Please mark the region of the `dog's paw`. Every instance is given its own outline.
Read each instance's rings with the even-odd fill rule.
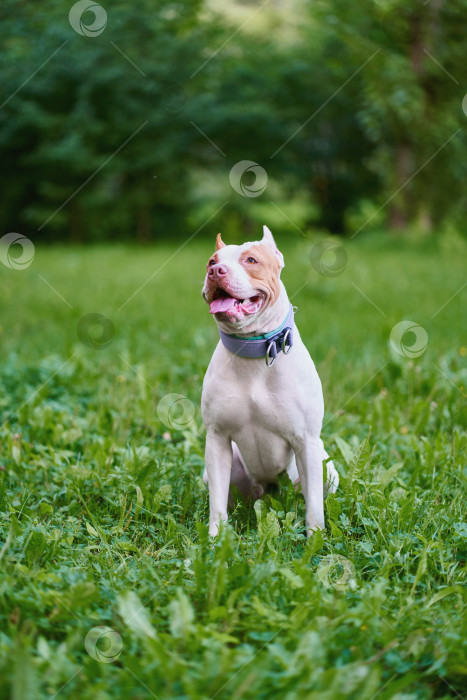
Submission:
[[[250,493],[252,498],[255,500],[261,499],[264,494],[264,489],[262,485],[257,483],[254,483],[251,487]]]

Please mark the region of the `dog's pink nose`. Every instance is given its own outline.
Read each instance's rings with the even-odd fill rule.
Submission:
[[[226,266],[222,264],[214,264],[216,265],[212,265],[209,269],[209,277],[214,278],[222,277],[226,275],[228,271]]]

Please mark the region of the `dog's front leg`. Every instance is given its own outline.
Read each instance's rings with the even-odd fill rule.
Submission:
[[[322,447],[319,439],[307,437],[300,445],[295,448],[295,454],[298,471],[306,508],[306,514],[307,536],[311,535],[313,531],[324,528],[323,481]]]
[[[230,480],[232,465],[232,445],[229,437],[217,432],[208,431],[206,441],[205,462],[207,479],[209,488],[210,514],[209,525],[209,534],[215,537],[218,533],[220,519],[227,521],[227,508]]]

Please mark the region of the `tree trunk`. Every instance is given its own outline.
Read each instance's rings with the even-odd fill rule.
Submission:
[[[83,240],[83,235],[82,214],[81,209],[79,204],[76,200],[71,202],[70,207],[70,238],[72,243],[82,244]]]
[[[400,232],[407,227],[409,222],[410,200],[405,184],[410,177],[413,158],[411,147],[406,143],[402,141],[396,144],[395,153],[395,189],[398,193],[391,202],[389,217],[389,225],[392,230]]]
[[[140,243],[149,243],[152,238],[152,214],[150,206],[143,206],[138,210],[137,219],[137,238]]]

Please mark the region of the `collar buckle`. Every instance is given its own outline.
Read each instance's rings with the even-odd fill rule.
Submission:
[[[276,335],[271,338],[266,351],[266,365],[270,368],[274,362],[281,351],[286,355],[290,352],[293,344],[293,335],[292,328],[287,326]]]
[[[267,348],[266,355],[266,366],[271,367],[274,363],[276,359],[277,355],[277,351],[275,339],[272,339]]]
[[[282,352],[286,355],[289,353],[292,347],[293,343],[293,333],[291,328],[286,328],[282,343]]]

